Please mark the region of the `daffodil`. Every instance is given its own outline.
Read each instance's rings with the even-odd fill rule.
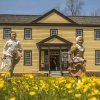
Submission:
[[[99,95],[99,93],[100,93],[98,89],[93,89],[91,95]]]
[[[15,97],[12,97],[8,100],[15,100]]]
[[[73,90],[69,90],[68,93],[73,93]]]
[[[32,91],[28,93],[30,94],[28,95],[33,96],[37,94],[33,91]]]
[[[2,73],[1,76],[4,77],[5,75],[5,73]]]
[[[87,100],[100,100],[96,98],[96,97],[92,97]]]
[[[89,90],[89,86],[85,85],[83,88],[83,92],[87,92]]]
[[[80,98],[81,96],[81,94],[75,94],[76,99],[77,98]]]
[[[40,75],[44,75],[44,72],[42,71],[41,70]]]
[[[71,87],[71,84],[69,84],[71,83],[67,84],[64,86],[68,89],[72,88]]]
[[[16,92],[17,92],[17,90],[14,86],[13,88],[13,91]]]
[[[4,80],[0,79],[0,88],[3,88],[4,84]]]
[[[76,85],[76,89],[81,89],[83,87],[83,83],[77,83]]]

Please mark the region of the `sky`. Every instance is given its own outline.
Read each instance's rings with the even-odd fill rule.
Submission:
[[[66,5],[66,0],[0,0],[0,14],[10,14],[25,15],[41,15],[51,10],[51,9],[59,7],[61,11],[63,11]],[[92,12],[96,11],[94,10],[99,10],[100,12],[100,0],[83,0],[84,3],[82,11],[82,15],[87,16],[89,16],[91,13]]]

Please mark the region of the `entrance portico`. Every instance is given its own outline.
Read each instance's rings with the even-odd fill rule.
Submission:
[[[42,71],[67,71],[68,65],[68,59],[69,57],[68,52],[73,43],[72,43],[68,41],[63,38],[60,37],[56,35],[55,36],[51,36],[37,43],[37,45],[39,49],[39,70]],[[55,44],[55,42],[50,43],[49,41],[51,41],[55,39],[56,39],[61,42],[57,42],[57,40]]]

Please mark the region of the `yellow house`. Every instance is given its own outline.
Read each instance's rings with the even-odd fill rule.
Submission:
[[[14,72],[17,73],[36,73],[39,71],[45,71],[49,72],[54,71],[61,71],[61,73],[66,72],[68,67],[68,52],[73,44],[75,43],[75,39],[77,35],[78,36],[82,35],[84,38],[85,55],[85,59],[87,60],[86,70],[89,71],[100,72],[100,15],[99,17],[89,16],[66,16],[54,9],[50,11],[43,15],[14,15],[0,14],[0,57],[2,57],[3,46],[9,37],[9,33],[11,30],[16,32],[18,40],[20,40],[23,47],[23,57],[22,57],[20,62],[16,65]],[[55,63],[54,61],[55,58]],[[1,65],[1,60],[0,63]]]

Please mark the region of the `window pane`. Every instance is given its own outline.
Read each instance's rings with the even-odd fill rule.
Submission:
[[[96,64],[100,64],[100,51],[96,51]]]
[[[57,35],[57,29],[51,29],[51,36],[56,35]]]
[[[10,36],[11,28],[4,28],[3,33],[3,38],[5,39],[10,38]]]
[[[77,29],[76,32],[76,38],[78,36],[82,36],[83,34],[83,30],[81,29]]]
[[[25,55],[24,59],[25,61],[25,65],[32,65],[32,52],[30,51],[25,51]]]
[[[95,35],[96,39],[100,39],[100,30],[96,30],[95,33]]]
[[[32,37],[32,29],[30,27],[29,29],[25,29],[24,36],[25,34],[24,38],[25,36],[25,39],[31,39]]]

